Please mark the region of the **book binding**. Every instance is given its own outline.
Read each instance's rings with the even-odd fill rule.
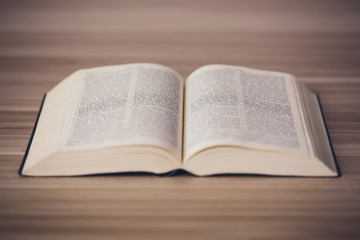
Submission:
[[[42,110],[46,96],[46,93],[45,93],[42,100],[38,114],[33,128],[32,133],[29,140],[24,156],[21,164],[19,168],[18,173],[19,175],[23,176],[22,174],[23,168],[25,164],[30,148],[35,134],[38,123]]]
[[[325,116],[324,115],[322,106],[319,94],[316,93],[317,98],[320,109],[321,114],[325,128],[329,142],[331,150],[333,156],[336,169],[338,175],[335,177],[341,177],[341,172],[339,166],[334,150],[332,142],[330,136],[328,128],[325,120]]]

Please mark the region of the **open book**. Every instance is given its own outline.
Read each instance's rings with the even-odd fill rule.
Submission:
[[[243,67],[223,65],[210,65],[199,68],[185,80],[173,70],[161,65],[143,63],[101,67],[77,71],[62,81],[47,94],[43,104],[19,173],[28,176],[67,176],[124,172],[148,172],[160,174],[182,169],[199,176],[234,173],[297,176],[338,176],[337,168],[317,97],[290,74],[256,70]]]

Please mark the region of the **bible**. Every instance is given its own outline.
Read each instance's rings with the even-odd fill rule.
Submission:
[[[323,117],[318,97],[292,75],[286,73],[257,70],[244,67],[225,65],[208,65],[195,70],[187,79],[183,79],[177,72],[165,66],[149,63],[137,63],[78,70],[62,81],[46,94],[23,160],[18,173],[24,176],[71,176],[131,172],[147,172],[157,174],[164,174],[184,170],[196,176],[205,176],[223,174],[258,174],[263,175],[333,177],[340,176]]]

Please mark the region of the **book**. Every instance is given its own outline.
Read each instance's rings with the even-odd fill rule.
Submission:
[[[196,70],[185,80],[175,71],[165,66],[149,63],[138,63],[78,70],[59,83],[45,95],[19,174],[26,176],[72,176],[128,172],[148,172],[156,174],[167,174],[181,169],[197,176],[204,176],[222,174],[250,174],[292,176],[337,177],[339,173],[317,96],[291,74],[253,69],[244,67],[225,65],[207,65]]]

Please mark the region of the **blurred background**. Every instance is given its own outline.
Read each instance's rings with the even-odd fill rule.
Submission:
[[[290,72],[299,76],[359,76],[360,42],[360,25],[357,19],[360,12],[360,1],[286,1],[282,0],[258,1],[155,0],[145,1],[132,0],[122,1],[111,0],[101,1],[88,0],[66,1],[1,1],[0,3],[0,53],[1,73],[13,71],[35,80],[57,81],[79,68],[136,62],[154,62],[173,67],[185,77],[196,68],[209,63],[218,63],[240,65],[263,69]],[[28,75],[30,71],[37,76]]]

